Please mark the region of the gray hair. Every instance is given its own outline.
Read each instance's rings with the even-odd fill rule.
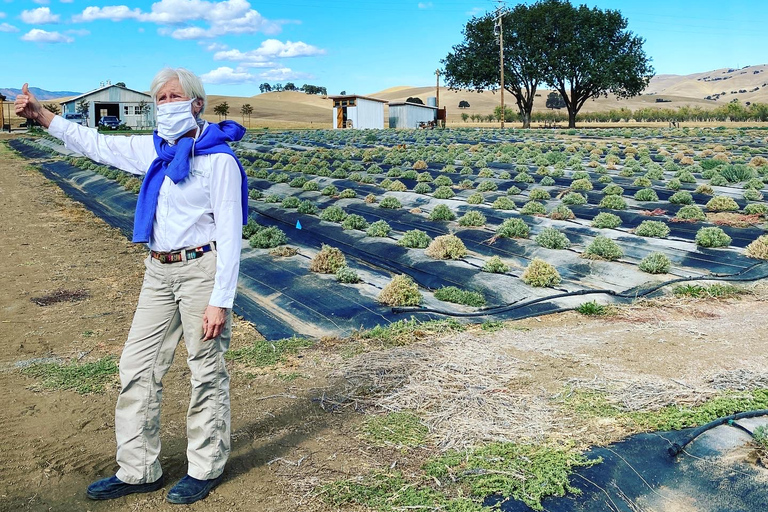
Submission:
[[[156,97],[160,89],[168,82],[174,79],[178,79],[180,85],[186,96],[193,99],[203,99],[203,107],[197,117],[201,117],[204,112],[207,105],[206,94],[201,80],[192,72],[184,68],[163,68],[156,74],[151,83],[150,94],[156,103]]]

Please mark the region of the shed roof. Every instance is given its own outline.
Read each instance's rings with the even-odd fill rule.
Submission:
[[[110,84],[90,91],[69,99],[65,101],[60,102],[60,104],[63,104],[78,100],[85,97],[96,93],[109,88],[114,87],[119,87],[126,90],[145,96],[151,100],[151,96],[143,92],[134,90],[126,87],[117,86],[116,84]]]
[[[439,107],[435,106],[425,105],[417,103],[409,102],[405,101],[407,102],[390,102],[389,105],[390,107],[395,106],[401,106],[405,105],[433,109],[437,110]]]
[[[386,100],[370,97],[358,95],[338,95],[334,96],[328,96],[328,99],[336,100],[339,99],[349,99],[358,98],[378,102],[384,103],[388,103],[388,100]]]

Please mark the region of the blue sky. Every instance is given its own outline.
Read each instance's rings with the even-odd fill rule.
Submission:
[[[0,0],[0,87],[20,87],[25,81],[42,89],[86,92],[99,86],[100,81],[125,82],[129,88],[146,91],[155,72],[165,66],[189,68],[203,78],[208,93],[248,97],[259,93],[258,86],[262,82],[324,85],[330,94],[346,93],[369,94],[398,85],[422,86],[435,84],[434,72],[451,48],[462,41],[461,30],[472,15],[480,15],[497,7],[493,0],[391,0],[387,1],[233,0],[173,0],[126,2],[119,0]],[[764,34],[768,16],[764,1],[656,0],[635,1],[586,0],[587,5],[620,10],[629,21],[629,29],[646,39],[645,50],[658,74],[682,74],[768,63],[768,52]]]

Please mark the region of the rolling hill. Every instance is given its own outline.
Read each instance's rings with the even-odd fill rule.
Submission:
[[[748,102],[768,103],[768,64],[739,68],[726,68],[686,75],[659,75],[654,77],[642,95],[628,99],[618,99],[612,95],[588,101],[583,107],[582,112],[605,111],[623,107],[635,110],[642,108],[677,108],[683,106],[698,106],[707,110],[735,100],[743,104]],[[264,93],[248,97],[209,95],[206,118],[211,121],[219,120],[217,115],[213,113],[213,107],[226,101],[230,107],[228,118],[242,122],[252,128],[330,128],[332,124],[332,101],[326,97],[290,91]],[[439,93],[439,105],[447,107],[448,123],[462,123],[461,113],[488,115],[500,104],[500,94],[488,91],[482,93],[463,90],[454,91],[441,86]],[[393,87],[365,95],[393,102],[405,100],[409,97],[419,97],[426,104],[428,98],[436,95],[435,86],[418,87],[405,85]],[[32,89],[44,101],[59,100],[79,94],[65,91],[54,92]],[[534,105],[534,110],[544,110],[549,89],[539,89]],[[249,120],[239,113],[244,104],[249,104],[254,108]],[[511,94],[505,92],[505,105],[517,110]],[[10,100],[20,91],[16,89],[0,89]],[[459,101],[468,101],[470,108],[458,109]],[[388,116],[388,107],[385,106],[385,123]]]
[[[642,108],[675,108],[688,105],[709,109],[731,101],[768,103],[768,64],[737,69],[727,68],[687,75],[659,75],[654,77],[643,95],[628,99],[618,99],[612,95],[588,101],[583,108],[584,112],[604,111],[623,107],[635,110]],[[254,108],[250,126],[268,125],[274,127],[306,126],[327,128],[331,126],[332,102],[324,97],[284,91],[266,93],[246,98],[238,97],[209,96],[208,118],[216,121],[216,116],[211,114],[213,106],[225,100],[230,106],[230,118],[240,119],[239,111],[243,104],[250,103]],[[499,92],[486,91],[481,93],[464,90],[454,91],[441,86],[439,93],[439,104],[447,108],[448,122],[461,123],[461,113],[489,115],[500,102]],[[397,86],[365,95],[393,102],[405,100],[409,97],[418,97],[427,104],[427,98],[437,95],[434,87]],[[535,110],[544,110],[549,89],[539,89],[534,105]],[[505,92],[505,105],[516,109],[512,95]],[[458,109],[459,101],[468,101],[470,108]],[[389,109],[385,106],[385,120]]]
[[[82,93],[70,91],[49,91],[35,87],[29,87],[30,91],[39,99],[44,101],[66,97],[71,97],[80,95]],[[19,93],[21,95],[21,89],[9,88],[0,88],[0,95],[4,95],[8,101],[13,101]]]

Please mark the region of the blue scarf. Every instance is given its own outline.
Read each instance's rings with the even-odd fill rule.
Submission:
[[[221,153],[230,154],[236,161],[240,170],[242,182],[241,202],[242,200],[243,225],[248,221],[248,185],[247,178],[242,166],[227,142],[241,140],[245,133],[245,128],[234,121],[224,121],[217,124],[209,124],[197,141],[190,137],[183,137],[174,145],[170,145],[155,132],[153,136],[155,149],[158,156],[149,167],[139,191],[134,221],[133,242],[144,243],[149,241],[153,225],[159,192],[166,175],[176,184],[187,178],[190,170],[189,163],[194,141],[194,156]]]

